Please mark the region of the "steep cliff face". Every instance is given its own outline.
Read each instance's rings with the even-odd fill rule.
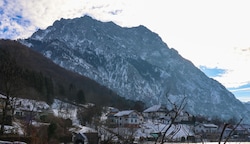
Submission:
[[[111,22],[102,22],[95,20],[85,15],[84,17],[72,19],[62,19],[56,22],[51,26],[44,30],[39,30],[33,34],[30,38],[22,41],[23,43],[48,57],[61,66],[67,69],[77,72],[94,80],[101,84],[106,86],[115,91],[120,95],[129,99],[138,100],[143,101],[149,105],[161,103],[167,105],[167,97],[173,101],[177,101],[186,97],[187,103],[186,109],[193,114],[205,115],[211,117],[219,117],[228,119],[234,117],[241,117],[247,113],[247,111],[242,103],[235,98],[233,94],[228,91],[225,87],[216,81],[209,78],[197,68],[189,61],[181,57],[176,50],[169,48],[156,33],[152,32],[144,26],[140,26],[131,28],[123,28]]]

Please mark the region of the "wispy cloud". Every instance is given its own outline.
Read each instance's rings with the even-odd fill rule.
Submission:
[[[240,86],[241,87],[233,88],[229,88],[230,91],[237,96],[238,100],[239,98],[240,100],[245,102],[250,101],[250,82],[245,82],[248,84],[244,85]]]
[[[4,0],[0,5],[1,12],[0,15],[1,22],[0,25],[0,38],[11,38],[24,37],[28,36],[25,34],[28,33],[34,32],[35,28],[32,24],[29,19],[24,18],[22,14],[23,12],[23,8],[16,5],[20,4],[16,0],[10,1],[8,1]]]
[[[239,87],[247,84],[250,83],[250,77],[249,72],[250,74],[250,70],[248,67],[250,64],[250,50],[247,48],[233,48],[230,52],[230,50],[227,51],[227,55],[223,55],[223,53],[221,53],[221,57],[217,60],[220,60],[217,66],[223,69],[227,69],[227,71],[221,75],[219,76],[213,77],[217,80],[229,88],[234,87]]]
[[[0,26],[0,38],[8,38],[12,39],[21,38],[25,38],[29,36],[39,28],[44,29],[50,25],[52,25],[54,21],[63,18],[71,18],[80,17],[86,14],[90,15],[97,18],[104,20],[110,20],[111,15],[117,15],[123,12],[121,8],[120,3],[112,0],[107,1],[91,0],[38,0],[26,0],[28,1],[20,0],[12,0],[10,1],[1,1],[0,6],[0,17],[1,21]]]
[[[249,88],[245,88],[233,89],[229,91],[233,92],[237,92],[241,91],[242,93],[242,91],[249,92],[250,92],[250,86]]]
[[[113,11],[109,11],[109,13],[113,15],[117,15],[121,13],[123,11],[121,10],[117,10]]]

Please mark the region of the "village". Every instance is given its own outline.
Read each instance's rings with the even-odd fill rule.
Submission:
[[[33,127],[38,128],[42,126],[50,127],[52,123],[43,121],[47,115],[53,115],[62,118],[66,120],[70,119],[71,123],[65,128],[69,135],[67,140],[59,141],[62,143],[87,143],[91,144],[106,143],[132,143],[161,142],[207,142],[228,141],[232,141],[243,142],[250,141],[250,125],[239,123],[219,123],[215,121],[202,118],[196,117],[183,110],[185,109],[173,109],[169,111],[165,106],[160,104],[147,108],[141,112],[134,110],[119,110],[113,107],[103,107],[100,116],[95,116],[91,117],[91,121],[83,123],[80,119],[79,115],[79,111],[83,112],[82,114],[95,105],[90,103],[83,105],[78,105],[61,101],[62,100],[55,99],[53,105],[48,105],[46,102],[20,98],[16,98],[11,101],[11,107],[8,112],[8,120],[4,127],[4,133],[8,135],[28,136],[31,133],[27,127],[31,125]],[[4,95],[0,95],[0,113],[2,118],[2,110],[6,98]],[[48,134],[47,139],[49,136],[49,132]]]

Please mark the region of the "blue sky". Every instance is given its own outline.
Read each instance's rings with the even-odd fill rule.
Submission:
[[[236,97],[242,101],[250,101],[250,70],[248,67],[250,64],[250,37],[249,0],[219,0],[221,1],[213,0],[206,1],[194,0],[181,0],[177,1],[163,0],[71,0],[0,0],[0,38],[16,39],[21,38],[27,38],[38,29],[44,29],[53,24],[54,21],[63,18],[71,18],[80,17],[87,14],[98,20],[105,21],[112,21],[121,26],[128,27],[143,25],[155,32],[167,43],[169,47],[175,49],[185,58],[190,60],[208,76],[215,79],[221,83],[232,92],[234,93]]]
[[[246,102],[249,101],[250,93],[250,83],[249,83],[236,87],[232,87],[230,88],[229,86],[228,90],[232,92],[236,97],[242,101]],[[200,66],[199,69],[202,71],[209,77],[216,79],[216,77],[220,77],[227,72],[226,71],[225,69],[213,68],[208,68],[204,66]]]
[[[235,94],[238,98],[239,99],[241,99],[241,101],[249,101],[249,97],[248,99],[250,91],[250,84],[245,84],[247,85],[243,85],[239,87],[235,88],[229,88],[230,91]]]
[[[205,66],[200,66],[199,69],[204,72],[207,76],[212,77],[217,77],[222,75],[227,71],[225,69],[215,68],[208,68]]]

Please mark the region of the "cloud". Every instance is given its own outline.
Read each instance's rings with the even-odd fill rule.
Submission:
[[[22,0],[13,0],[11,1],[1,1],[0,6],[0,17],[1,21],[0,26],[0,38],[8,38],[12,39],[21,38],[26,38],[28,37],[39,28],[44,29],[49,26],[53,24],[53,22],[62,18],[71,18],[80,17],[86,14],[90,15],[96,18],[104,20],[109,21],[112,15],[117,15],[122,13],[121,4],[116,1],[108,0],[109,1],[93,0],[51,0],[53,1],[47,0],[30,0],[26,1]]]
[[[250,92],[250,86],[247,88],[242,88],[232,89],[229,91],[234,92]],[[248,85],[249,85],[249,84],[248,83]]]
[[[24,34],[34,32],[34,28],[35,29],[30,22],[30,20],[23,17],[22,14],[23,9],[20,7],[16,5],[18,5],[18,1],[14,0],[12,1],[2,1],[1,5],[0,3],[0,8],[2,12],[0,14],[1,23],[0,24],[0,38],[15,38],[25,36],[23,37],[27,36]]]
[[[235,87],[239,87],[246,84],[250,83],[250,77],[249,72],[250,74],[250,70],[248,67],[250,64],[250,52],[249,48],[233,48],[230,52],[228,49],[228,52],[226,54],[220,53],[222,57],[218,58],[218,67],[225,69],[227,69],[227,71],[223,74],[214,78],[229,88]]]
[[[250,81],[248,84],[235,88],[229,88],[229,90],[237,96],[238,96],[238,100],[239,98],[240,100],[245,102],[250,101]]]
[[[208,72],[207,74],[220,82],[228,88],[237,88],[250,82],[250,69],[246,66],[250,66],[250,40],[249,42],[250,25],[248,1],[236,1],[238,2],[224,0],[220,1],[213,0],[204,2],[197,0],[184,1],[146,0],[79,0],[10,0],[12,1],[2,0],[0,3],[0,38],[8,38],[12,39],[23,38],[27,38],[39,28],[44,29],[53,24],[54,21],[63,18],[71,18],[80,17],[87,14],[101,21],[113,21],[121,26],[128,27],[142,25],[159,34],[164,41],[171,47],[175,48],[182,56],[192,61],[198,67],[204,66]]]
[[[117,10],[113,11],[108,12],[113,15],[117,15],[121,13],[123,11],[121,10]]]

